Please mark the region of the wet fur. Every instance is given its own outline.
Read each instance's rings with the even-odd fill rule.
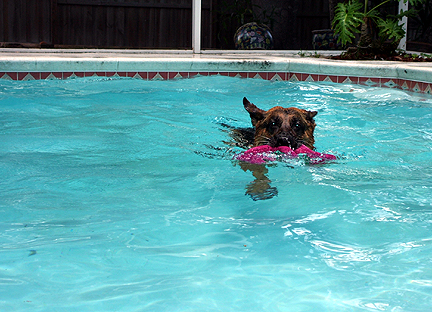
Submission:
[[[317,111],[309,111],[293,107],[285,108],[278,106],[272,108],[267,111],[260,109],[245,98],[243,98],[243,104],[245,108],[249,113],[253,128],[252,130],[238,129],[234,136],[241,134],[242,139],[247,137],[246,140],[250,142],[252,146],[269,145],[273,147],[284,146],[288,146],[295,149],[304,144],[307,148],[314,149],[315,140],[314,137],[315,122],[313,118],[317,115]],[[251,134],[253,131],[253,141],[251,142]],[[234,139],[238,141],[241,139]]]
[[[259,108],[244,98],[243,103],[244,107],[250,116],[253,128],[231,128],[230,134],[233,140],[230,145],[241,147],[247,149],[256,146],[265,145],[269,145],[273,147],[284,146],[288,146],[295,150],[303,144],[309,148],[314,150],[314,130],[316,125],[313,118],[317,115],[317,111],[309,111],[292,107],[286,108],[279,106],[274,107],[266,111]],[[245,162],[240,162],[240,167],[245,171],[251,171],[255,179],[246,188],[246,194],[250,195],[253,200],[262,200],[271,198],[277,196],[278,192],[276,188],[271,186],[271,181],[267,176],[268,170],[266,165],[256,164],[252,164]]]

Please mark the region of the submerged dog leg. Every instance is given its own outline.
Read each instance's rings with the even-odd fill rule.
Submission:
[[[246,172],[250,170],[255,178],[255,180],[250,183],[246,186],[246,194],[250,196],[254,201],[261,200],[270,199],[278,195],[278,191],[276,187],[271,187],[271,180],[267,177],[268,171],[266,166],[262,164],[254,164],[243,162],[241,162],[240,165],[242,169]]]

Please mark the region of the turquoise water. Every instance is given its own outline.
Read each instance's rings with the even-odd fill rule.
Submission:
[[[350,85],[278,82],[220,77],[201,77],[187,80],[155,81],[86,78],[61,81],[0,82],[0,311],[426,311],[432,307],[432,99],[399,91]],[[338,161],[322,165],[307,165],[301,161],[268,165],[268,177],[279,194],[271,199],[254,201],[245,193],[254,176],[242,170],[231,157],[242,150],[223,143],[231,140],[225,124],[234,127],[249,127],[249,117],[242,104],[244,95],[263,110],[278,105],[317,110],[315,138],[317,151],[338,155]]]

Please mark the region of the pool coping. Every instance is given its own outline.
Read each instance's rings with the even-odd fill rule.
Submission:
[[[371,86],[394,88],[421,93],[432,93],[432,63],[420,62],[376,61],[345,61],[314,57],[316,51],[229,51],[207,50],[200,54],[195,54],[190,50],[144,50],[56,49],[20,49],[5,48],[0,50],[0,79],[19,80],[48,79],[62,79],[93,76],[116,77],[129,77],[150,80],[161,80],[215,75],[272,80],[295,81],[323,81],[339,83],[350,83]],[[319,55],[327,56],[341,53],[338,51],[318,51]],[[300,55],[310,55],[304,58]]]

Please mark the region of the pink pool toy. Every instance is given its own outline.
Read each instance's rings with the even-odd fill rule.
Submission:
[[[242,161],[248,162],[252,164],[263,164],[270,161],[275,161],[279,155],[289,158],[296,158],[302,154],[307,156],[309,162],[314,164],[321,163],[331,160],[336,160],[336,156],[329,154],[325,154],[314,151],[303,145],[298,148],[294,150],[291,148],[286,146],[272,147],[268,145],[264,145],[260,146],[254,147],[242,153],[235,156],[235,159]]]

